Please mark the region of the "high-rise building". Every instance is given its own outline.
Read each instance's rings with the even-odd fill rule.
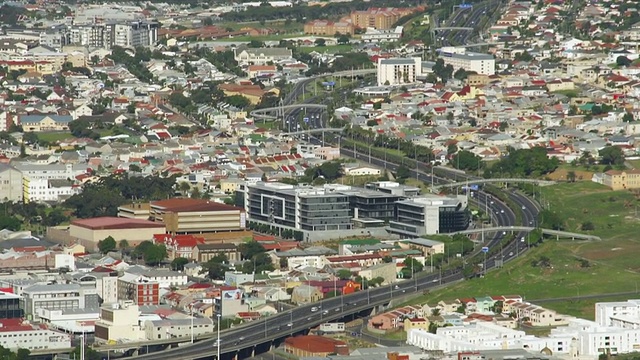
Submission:
[[[10,319],[23,318],[24,314],[24,310],[21,306],[20,296],[10,293],[0,291],[0,319]]]

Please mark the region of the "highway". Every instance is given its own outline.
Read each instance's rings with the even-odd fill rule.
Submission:
[[[500,8],[501,0],[491,0],[485,2],[474,4],[472,8],[458,9],[454,13],[446,23],[438,24],[442,27],[468,27],[475,28],[477,31],[459,30],[442,30],[436,34],[437,38],[441,41],[442,46],[450,46],[463,45],[467,44],[476,33],[482,31],[479,26],[481,18],[490,16]]]

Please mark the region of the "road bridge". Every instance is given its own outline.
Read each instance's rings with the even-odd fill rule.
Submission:
[[[304,130],[293,132],[283,133],[280,135],[285,136],[290,136],[308,134],[314,133],[335,132],[340,132],[344,131],[345,128],[316,128],[314,129]]]
[[[570,238],[574,240],[578,239],[594,241],[601,241],[600,237],[592,235],[556,230],[521,226],[501,226],[499,227],[489,227],[472,229],[455,232],[455,234],[463,234],[467,235],[470,234],[502,232],[530,232],[537,229],[541,230],[544,235],[556,236],[557,239],[562,238]]]
[[[457,30],[472,31],[475,29],[471,27],[436,27],[432,29],[435,31],[444,30]]]
[[[278,116],[270,115],[268,113],[273,113],[280,114],[281,117],[287,110],[291,110],[299,108],[316,109],[326,109],[328,105],[318,104],[313,104],[299,103],[301,104],[289,105],[285,105],[277,107],[265,108],[253,110],[249,115],[257,119],[262,119],[271,120],[278,119]]]
[[[556,184],[556,182],[547,180],[532,179],[510,178],[494,178],[490,179],[481,179],[469,180],[461,182],[455,182],[437,185],[432,188],[436,191],[442,188],[453,188],[463,186],[467,186],[480,184],[491,183],[533,183],[542,186],[551,185]]]

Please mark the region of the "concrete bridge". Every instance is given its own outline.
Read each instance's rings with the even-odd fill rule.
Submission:
[[[433,28],[434,31],[445,30],[456,30],[473,31],[474,29],[475,28],[468,27],[437,27]]]
[[[534,179],[506,178],[505,178],[497,178],[493,179],[479,179],[469,180],[461,182],[456,182],[443,184],[432,187],[434,191],[440,190],[442,188],[453,188],[463,186],[467,186],[480,184],[491,183],[532,183],[536,184],[540,186],[544,186],[556,184],[555,180],[553,181]]]
[[[490,227],[472,229],[455,232],[455,234],[466,234],[464,235],[481,233],[510,232],[529,232],[538,229],[534,227],[516,226],[504,226],[502,227]],[[584,234],[550,229],[538,228],[543,234],[547,235],[556,236],[556,239],[563,238],[571,238],[572,240],[581,239],[579,240],[601,241],[600,237],[593,235]]]
[[[345,128],[317,128],[319,129],[314,129],[304,130],[293,132],[283,133],[280,135],[285,136],[290,136],[308,134],[314,133],[335,132],[340,132],[344,131]]]
[[[277,107],[258,109],[251,112],[250,115],[256,119],[274,120],[279,118],[279,117],[274,115],[270,115],[270,113],[280,114],[280,117],[288,110],[291,110],[299,108],[316,109],[326,109],[328,105],[319,104],[315,104],[299,103],[301,104],[289,105],[285,105]]]

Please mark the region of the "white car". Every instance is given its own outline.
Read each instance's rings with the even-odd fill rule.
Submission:
[[[526,210],[526,208],[523,204],[522,209],[522,210]]]
[[[501,213],[504,213],[504,210],[500,210]]]
[[[311,312],[317,312],[318,310],[318,308],[316,307],[312,307],[311,310]]]

